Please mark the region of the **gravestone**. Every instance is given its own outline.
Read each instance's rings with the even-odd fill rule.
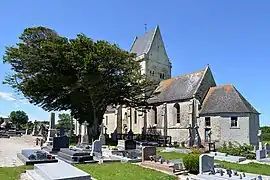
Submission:
[[[25,165],[33,164],[44,163],[48,163],[57,162],[59,161],[52,156],[46,152],[42,150],[34,149],[25,149],[20,152],[22,153],[18,153],[17,156]]]
[[[133,139],[134,134],[130,128],[130,131],[128,133],[128,139]]]
[[[82,124],[83,130],[81,136],[81,144],[89,144],[89,140],[88,129],[88,124],[86,121]]]
[[[100,133],[99,140],[100,140],[102,145],[105,145],[105,138],[103,130],[104,132],[104,125],[102,121],[100,129]]]
[[[214,157],[210,156],[206,154],[202,154],[201,156],[200,154],[199,161],[199,174],[203,174],[203,173],[212,171],[214,168]]]
[[[37,124],[34,124],[33,131],[32,132],[32,136],[36,136],[37,134]]]
[[[69,137],[65,136],[61,136],[57,137],[53,137],[52,143],[49,145],[42,147],[42,149],[47,151],[48,152],[52,153],[60,151],[60,148],[69,148]]]
[[[44,164],[35,164],[33,170],[27,170],[26,173],[29,176],[34,180],[81,180],[90,180],[92,179],[90,175],[87,173],[63,161],[59,161],[58,163]]]
[[[117,141],[118,139],[117,134],[117,130],[116,130],[111,134],[113,141]]]
[[[200,148],[201,146],[201,140],[198,129],[199,129],[199,127],[196,123],[195,130],[195,143],[196,147]]]
[[[55,123],[55,113],[53,112],[51,112],[50,123],[48,131],[47,140],[48,141],[46,141],[48,145],[51,145],[53,140],[53,136],[54,138],[56,134]]]
[[[96,153],[96,155],[102,155],[102,145],[100,140],[95,140],[92,145],[91,154],[93,157]]]
[[[148,160],[150,160],[150,156],[152,156],[156,155],[156,147],[150,146],[146,146],[142,148],[142,162]]]
[[[59,137],[54,137],[53,140],[53,151],[60,151],[60,148],[69,148],[69,137],[65,136],[61,136]]]
[[[261,149],[257,150],[256,151],[256,160],[260,160],[266,158],[266,150],[265,149],[259,150]]]
[[[61,126],[60,129],[60,136],[64,136],[64,127]]]
[[[136,142],[133,140],[118,140],[118,143],[117,148],[121,150],[129,150],[136,149]]]
[[[267,155],[270,153],[270,144],[266,143],[264,145]]]
[[[85,151],[74,149],[65,148],[61,148],[57,155],[58,155],[58,158],[67,162],[71,164],[80,163],[91,162],[89,161],[93,162],[93,156],[90,155],[90,151]]]
[[[263,145],[262,142],[263,144],[262,139],[262,134],[261,130],[259,130],[257,136],[258,136],[259,150],[262,150],[263,149]]]

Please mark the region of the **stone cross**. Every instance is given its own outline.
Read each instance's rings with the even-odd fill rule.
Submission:
[[[188,146],[188,147],[192,147],[193,143],[192,135],[192,131],[191,133],[192,129],[191,125],[190,123],[188,128],[189,132],[188,143],[187,142]]]
[[[263,149],[262,138],[261,136],[262,134],[261,130],[258,130],[258,135],[257,133],[258,138],[259,148],[259,150],[262,150]]]
[[[84,144],[88,144],[89,142],[88,132],[88,128],[86,127],[88,127],[88,123],[85,121],[83,124],[83,130],[81,134],[81,143]]]
[[[209,130],[208,135],[209,142],[211,142],[211,136],[212,132],[213,131]]]
[[[47,141],[46,141],[48,145],[52,144],[53,140],[53,136],[54,137],[56,136],[55,123],[55,113],[53,112],[51,112],[50,121],[49,129],[48,130]]]
[[[49,129],[55,129],[55,113],[53,112],[51,112],[50,124]]]
[[[199,127],[196,123],[195,128],[195,134],[196,132],[195,139],[195,143],[197,147],[200,147],[201,145],[201,139],[198,131]]]
[[[104,123],[102,122],[100,126],[100,134],[104,134]]]
[[[100,126],[100,134],[99,139],[102,145],[105,145],[106,142],[104,141],[106,141],[105,138],[103,130],[104,132],[104,126],[103,121]]]

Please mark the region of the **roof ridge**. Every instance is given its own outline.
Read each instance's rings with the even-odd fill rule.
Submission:
[[[254,113],[259,113],[247,100],[233,85],[233,87],[238,96],[241,100],[244,105],[248,111],[250,111]]]
[[[131,46],[130,50],[128,51],[131,51],[135,43],[135,42],[138,38],[138,36],[135,36],[135,37]]]
[[[158,29],[159,29],[158,25],[157,25],[154,30],[154,32],[151,38],[150,44],[146,52],[147,55],[150,50],[152,46],[154,39],[154,38],[156,34]]]
[[[202,82],[202,81],[204,78],[209,68],[209,66],[207,66],[204,70],[204,71],[203,75],[198,84],[194,92],[193,93],[194,96],[197,92]]]

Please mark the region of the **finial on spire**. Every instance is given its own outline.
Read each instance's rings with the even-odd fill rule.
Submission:
[[[147,31],[147,24],[144,24],[145,28],[145,34]]]

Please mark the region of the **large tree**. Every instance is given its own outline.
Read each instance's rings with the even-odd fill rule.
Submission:
[[[66,113],[61,113],[63,114],[59,114],[58,117],[59,118],[58,122],[57,127],[63,127],[68,130],[70,129],[72,123],[72,127],[73,126],[71,115]]]
[[[120,105],[124,104],[130,106],[146,106],[146,96],[142,96],[151,83],[147,81],[140,71],[140,62],[135,60],[135,55],[121,49],[117,45],[113,45],[106,41],[94,41],[83,34],[79,34],[73,39],[69,39],[58,35],[55,31],[45,27],[26,28],[19,38],[20,40],[15,46],[7,47],[4,58],[4,63],[10,63],[13,73],[7,76],[4,82],[10,85],[16,90],[21,93],[32,103],[40,106],[47,111],[55,111],[70,110],[72,115],[81,122],[87,121],[92,128],[94,134],[97,135],[98,131],[98,126],[101,122],[104,114],[108,105]]]
[[[23,111],[19,110],[17,111],[13,111],[10,113],[10,117],[11,121],[15,126],[16,124],[16,127],[19,127],[23,125],[27,124],[28,120],[29,120],[28,115]]]

